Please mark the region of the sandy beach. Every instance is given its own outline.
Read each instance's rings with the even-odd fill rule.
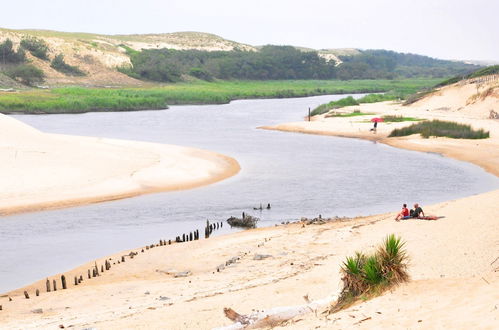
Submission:
[[[0,297],[0,329],[50,329],[61,327],[108,329],[209,329],[233,324],[223,313],[224,306],[243,314],[284,306],[296,306],[305,304],[304,296],[313,301],[338,293],[341,288],[340,266],[345,257],[359,250],[366,251],[373,249],[390,233],[400,235],[405,242],[410,260],[409,270],[411,281],[369,301],[356,304],[338,313],[326,315],[326,306],[276,326],[294,329],[379,328],[410,328],[495,329],[499,321],[499,189],[482,194],[432,205],[423,205],[425,213],[444,216],[436,221],[393,221],[396,212],[350,219],[340,219],[322,224],[298,223],[268,228],[262,228],[210,239],[148,248],[138,247],[90,262],[64,274],[68,280],[68,289],[46,293],[44,279]],[[403,148],[441,153],[450,157],[471,162],[499,177],[499,121],[486,118],[491,106],[497,108],[497,99],[488,98],[481,103],[466,104],[475,86],[453,86],[409,107],[392,102],[357,106],[343,111],[361,110],[377,116],[392,114],[425,118],[438,118],[468,123],[474,127],[489,129],[491,137],[485,140],[455,140],[443,138],[420,139],[419,135],[393,139],[386,137],[392,128],[411,123],[380,124],[376,135],[369,131],[372,125],[367,118],[339,118],[319,116],[310,122],[289,123],[265,128],[294,132],[364,138]],[[96,264],[103,265],[105,259],[111,262],[112,268],[91,279],[87,279],[86,272]],[[85,280],[76,287],[73,278],[81,275]],[[48,278],[60,284],[60,273]],[[30,299],[24,299],[25,289],[30,295]],[[40,297],[35,296],[35,289],[40,289]],[[126,262],[117,263],[124,255]],[[138,253],[132,259],[130,252]]]
[[[134,196],[146,193],[185,189],[201,186],[225,179],[237,173],[240,169],[238,162],[230,157],[212,152],[179,146],[101,138],[83,137],[43,133],[8,116],[0,115],[0,215],[53,208],[59,208]]]

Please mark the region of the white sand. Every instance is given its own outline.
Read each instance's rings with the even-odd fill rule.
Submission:
[[[212,152],[176,146],[98,138],[81,137],[43,133],[8,116],[0,115],[0,214],[49,208],[55,208],[127,197],[150,192],[185,189],[203,185],[224,179],[239,172],[239,165],[234,159]]]

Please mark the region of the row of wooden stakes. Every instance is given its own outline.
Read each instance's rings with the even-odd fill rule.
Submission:
[[[97,277],[102,273],[109,270],[111,267],[111,257],[109,260],[105,260],[104,264],[100,266],[100,271],[96,261],[93,268],[87,270],[87,278],[89,279]],[[187,234],[182,234],[182,236],[177,236],[174,242],[179,243],[196,240],[199,240],[199,230],[196,230]],[[207,219],[207,223],[205,229],[205,238],[209,238],[213,231],[223,227],[223,222],[210,223]],[[57,291],[58,288],[56,278],[51,281],[47,277],[46,282],[46,293]],[[172,244],[172,240],[160,240],[158,244],[152,244],[147,246],[141,250],[142,253],[157,246],[164,246]],[[118,264],[126,262],[125,256],[132,258],[139,253],[133,251],[126,255],[121,256],[121,260],[116,261]],[[74,276],[74,286],[76,286],[83,282],[85,276],[82,275],[78,276]],[[61,289],[67,289],[67,280],[65,275],[61,275],[60,279],[61,285]],[[29,293],[25,289],[24,294],[25,299],[30,299]],[[35,293],[36,297],[40,295],[40,290],[36,288]],[[0,311],[4,309],[1,304],[0,306]],[[12,301],[11,296],[8,301]],[[116,262],[112,263],[116,265]]]

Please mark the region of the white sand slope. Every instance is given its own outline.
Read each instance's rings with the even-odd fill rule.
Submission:
[[[218,181],[233,175],[239,171],[239,165],[234,159],[212,152],[170,145],[97,138],[50,134],[43,133],[8,116],[0,115],[0,214],[48,208],[53,208],[121,198],[150,192],[185,189]]]

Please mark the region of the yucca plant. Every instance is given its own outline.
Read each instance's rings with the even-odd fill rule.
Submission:
[[[391,234],[385,239],[384,244],[379,247],[377,251],[377,254],[379,261],[380,270],[384,278],[394,284],[400,283],[408,280],[409,276],[407,272],[407,264],[408,258],[404,247],[405,243],[401,241],[401,238]]]
[[[407,265],[408,258],[404,247],[405,243],[401,241],[401,237],[396,237],[393,234],[388,236],[374,254],[368,255],[358,252],[352,257],[347,257],[341,266],[342,280],[344,285],[338,301],[329,311],[331,313],[335,312],[350,305],[360,298],[369,298],[380,294],[391,287],[397,284],[408,280]]]
[[[383,279],[378,260],[375,256],[370,256],[368,257],[367,257],[366,261],[363,267],[363,275],[365,280],[369,286],[373,286],[377,285],[381,283]]]
[[[366,287],[366,283],[364,281],[362,271],[365,261],[366,257],[361,253],[357,252],[354,257],[347,257],[341,268],[343,275],[342,280],[344,284],[344,290],[354,295],[358,295],[365,291]]]

